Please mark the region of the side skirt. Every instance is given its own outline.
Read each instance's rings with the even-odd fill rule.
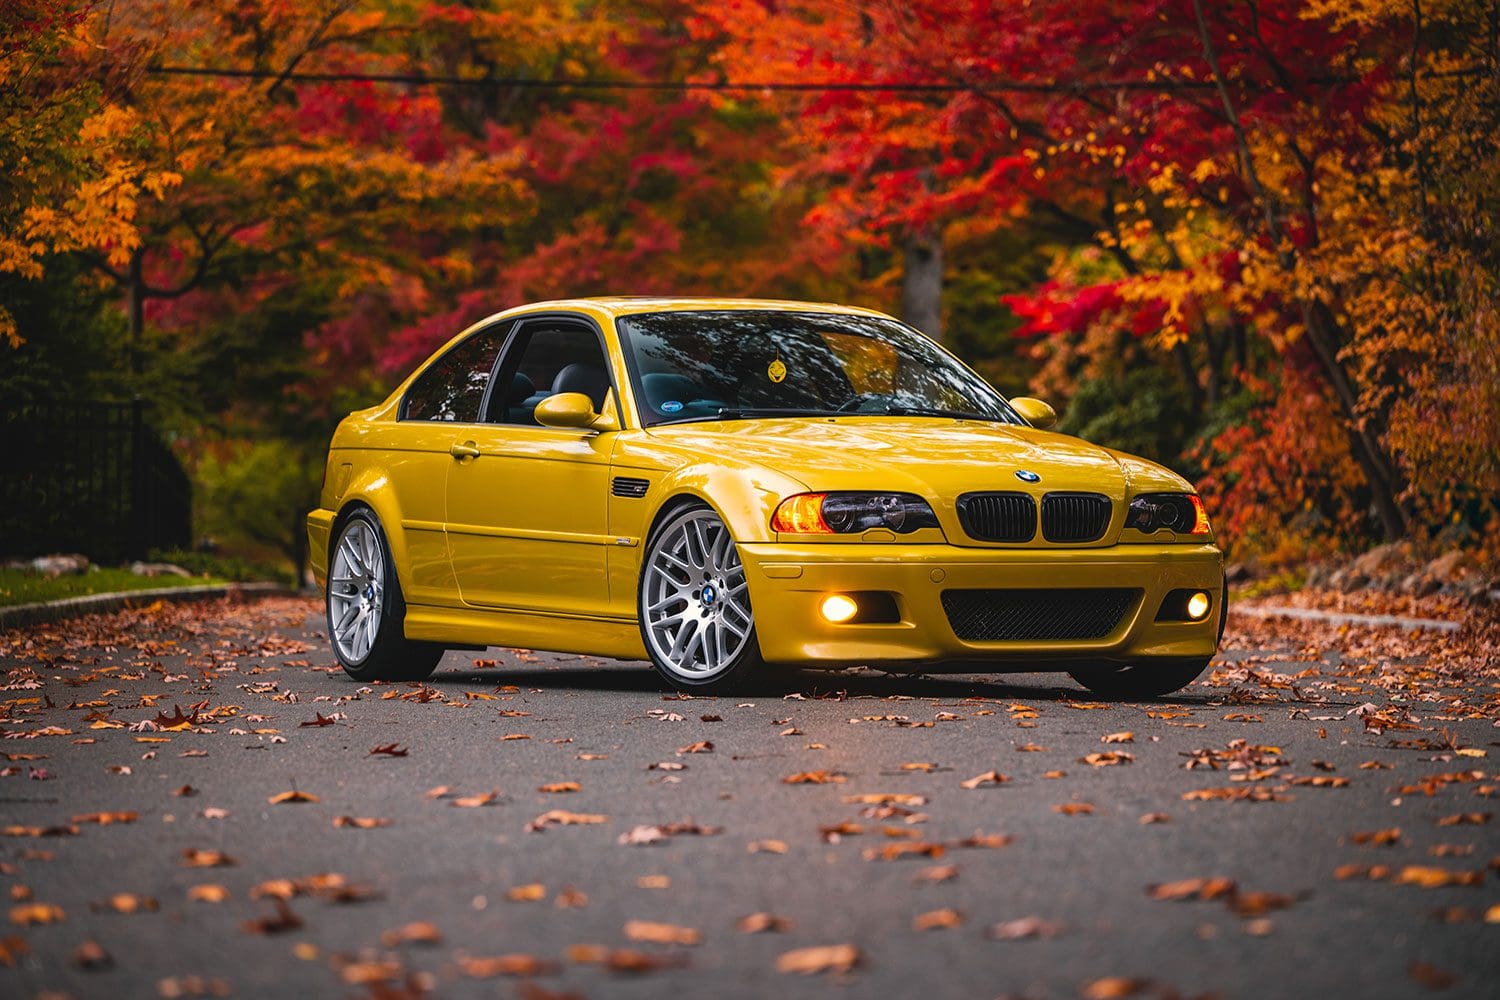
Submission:
[[[544,615],[540,613],[407,605],[404,631],[407,638],[455,647],[461,646],[480,647],[497,646],[526,648],[623,659],[647,659],[636,620]]]

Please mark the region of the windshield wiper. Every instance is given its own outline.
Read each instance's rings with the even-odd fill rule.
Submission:
[[[885,415],[900,416],[925,416],[956,419],[976,420],[990,422],[1008,422],[999,417],[964,411],[938,408],[916,407],[904,405],[894,404],[883,410]]]
[[[713,415],[701,415],[658,421],[650,426],[657,426],[714,420],[725,420],[770,417],[795,417],[848,415],[835,410],[811,408],[758,408],[722,407]]]

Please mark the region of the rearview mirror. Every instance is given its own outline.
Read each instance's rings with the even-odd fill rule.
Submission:
[[[618,420],[611,415],[594,412],[592,401],[586,394],[577,392],[564,392],[548,396],[536,405],[533,415],[535,420],[543,426],[562,428],[590,429],[602,431],[619,429]]]
[[[1016,397],[1009,401],[1012,408],[1033,426],[1039,429],[1046,429],[1051,427],[1057,422],[1057,415],[1055,411],[1047,402],[1031,397]]]

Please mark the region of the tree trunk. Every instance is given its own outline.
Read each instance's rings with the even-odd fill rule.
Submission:
[[[129,362],[131,374],[136,376],[140,375],[142,367],[142,344],[144,328],[144,310],[145,288],[143,273],[144,248],[137,248],[130,258],[127,283],[129,335]]]
[[[941,307],[943,278],[943,249],[940,235],[930,231],[910,234],[903,243],[902,317],[905,322],[940,342],[943,338]]]

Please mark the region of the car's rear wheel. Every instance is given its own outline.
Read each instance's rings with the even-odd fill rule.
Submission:
[[[669,683],[682,690],[706,693],[730,690],[762,665],[743,566],[730,533],[718,515],[706,506],[696,504],[675,509],[657,525],[648,541],[638,591],[638,614],[644,643],[655,668]]]
[[[1090,691],[1102,697],[1127,700],[1155,698],[1178,690],[1190,684],[1209,665],[1208,657],[1145,660],[1117,667],[1094,667],[1069,671],[1071,677]]]
[[[405,606],[387,542],[378,520],[369,511],[359,510],[348,516],[339,529],[330,558],[326,602],[330,639],[336,658],[349,676],[359,681],[425,679],[434,671],[445,650],[439,646],[407,640],[403,631]]]

